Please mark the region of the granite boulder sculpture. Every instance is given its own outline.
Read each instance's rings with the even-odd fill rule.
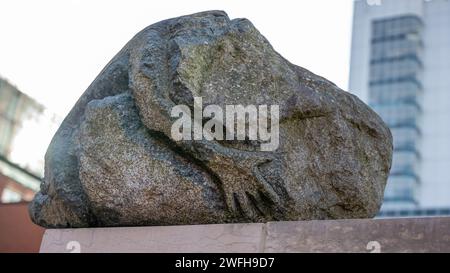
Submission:
[[[55,135],[47,151],[44,182],[30,206],[31,219],[41,226],[54,228],[75,227],[200,224],[238,222],[261,222],[282,220],[364,218],[375,216],[381,204],[392,157],[392,137],[390,131],[377,114],[352,94],[343,91],[331,82],[285,60],[247,19],[231,19],[222,11],[208,11],[163,21],[150,26],[138,33],[110,62],[80,98]],[[279,105],[279,145],[272,151],[260,151],[261,141],[247,140],[173,140],[170,131],[175,120],[170,111],[177,105],[186,105],[191,108],[196,97],[202,97],[204,105]]]

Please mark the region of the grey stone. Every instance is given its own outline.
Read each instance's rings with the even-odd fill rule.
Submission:
[[[331,82],[289,62],[279,55],[251,23],[245,19],[230,20],[223,11],[209,11],[163,21],[147,27],[135,36],[110,62],[81,97],[67,117],[54,137],[47,151],[44,183],[30,206],[31,217],[35,223],[47,227],[77,227],[193,224],[320,219],[363,218],[373,217],[379,210],[392,158],[392,137],[388,128],[375,113],[355,96],[343,91]],[[277,150],[270,152],[260,152],[260,141],[173,141],[170,130],[175,119],[169,115],[173,106],[181,104],[193,106],[193,97],[202,97],[204,105],[280,105],[280,144]]]

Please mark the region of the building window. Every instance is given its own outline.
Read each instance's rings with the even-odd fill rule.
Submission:
[[[1,200],[2,203],[13,203],[20,202],[22,199],[20,193],[18,193],[10,189],[6,188],[5,188],[2,193]]]

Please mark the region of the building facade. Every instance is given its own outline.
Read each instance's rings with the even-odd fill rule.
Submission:
[[[450,168],[450,34],[450,0],[384,0],[376,1],[356,0],[354,8],[352,47],[349,89],[372,107],[390,127],[394,140],[393,164],[386,189],[381,215],[392,216],[436,215],[450,213],[450,179],[447,172]]]
[[[31,200],[38,189],[43,175],[44,159],[44,153],[50,139],[51,135],[56,129],[58,122],[50,117],[44,107],[20,91],[6,80],[0,78],[0,203],[11,203]]]

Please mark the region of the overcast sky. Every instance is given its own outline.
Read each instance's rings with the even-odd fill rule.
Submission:
[[[289,60],[333,81],[342,88],[347,89],[350,54],[352,7],[352,0],[274,0],[270,1],[258,0],[130,0],[125,1],[105,0],[0,0],[0,75],[34,98],[61,116],[65,116],[78,98],[106,64],[125,44],[135,34],[146,26],[164,19],[206,10],[217,9],[226,11],[231,18],[244,17],[249,19],[272,44],[276,50]]]

